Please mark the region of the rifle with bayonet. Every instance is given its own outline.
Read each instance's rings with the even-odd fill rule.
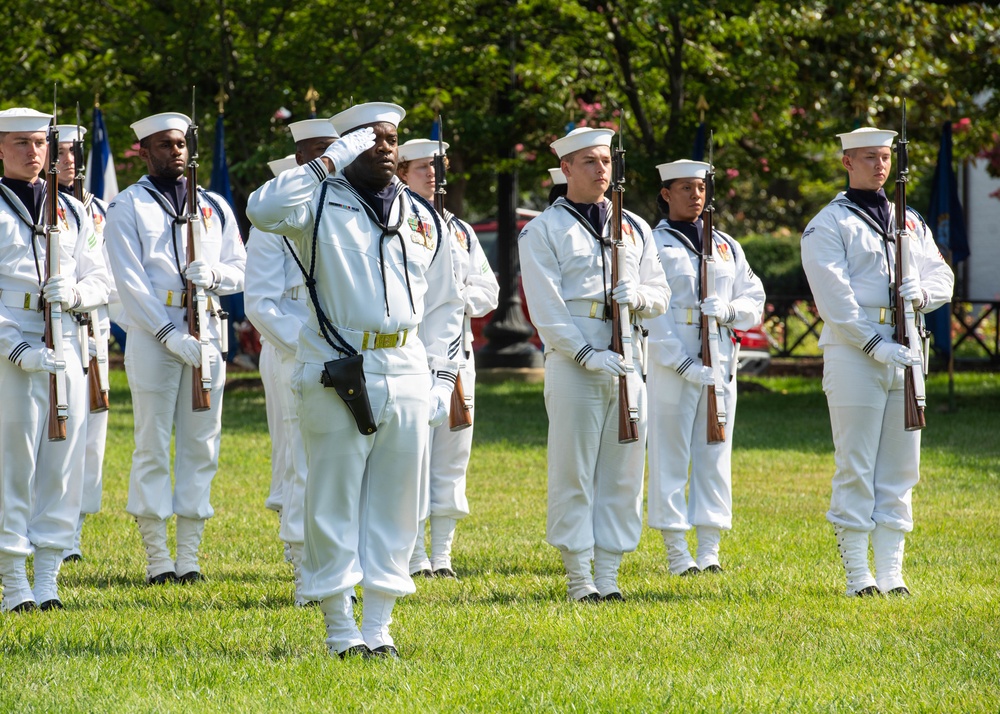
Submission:
[[[186,280],[187,300],[186,318],[190,335],[200,342],[201,350],[200,366],[192,367],[192,409],[197,412],[210,410],[211,406],[211,396],[212,380],[210,366],[210,344],[209,340],[207,299],[206,290],[190,280]],[[186,254],[188,266],[201,258],[201,232],[203,226],[197,200],[198,180],[198,127],[196,123],[195,88],[192,86],[192,120],[186,136],[189,158],[186,170],[187,186],[185,223],[187,228]]]
[[[67,438],[68,398],[63,334],[62,303],[45,301],[44,308],[44,345],[53,351],[55,360],[55,373],[49,376],[48,441],[62,441]],[[45,277],[46,282],[60,273],[60,235],[58,209],[58,166],[59,136],[57,128],[57,106],[54,89],[53,116],[48,135],[48,167],[46,179],[46,202],[45,225],[46,244]]]
[[[622,357],[626,373],[618,377],[618,414],[619,418],[618,443],[630,443],[638,441],[638,407],[630,392],[628,376],[634,372],[633,361],[632,328],[628,304],[611,303],[612,340],[609,349]],[[622,236],[624,180],[624,153],[620,118],[618,136],[618,147],[613,150],[611,192],[612,206],[611,229],[611,284],[616,287],[627,268],[626,247]]]
[[[88,378],[89,404],[90,412],[99,413],[109,410],[109,386],[107,338],[102,331],[99,311],[95,309],[84,313],[82,323],[87,328],[81,336],[81,360]],[[75,167],[73,185],[74,197],[86,206],[84,189],[85,181],[84,145],[79,106],[77,103],[76,135],[71,147]],[[88,337],[94,339],[97,353],[91,357],[89,353],[89,341]]]
[[[907,431],[920,430],[926,425],[925,414],[926,399],[923,366],[922,342],[918,334],[916,322],[917,316],[915,306],[907,304],[897,290],[910,271],[910,256],[909,235],[906,224],[906,186],[908,179],[908,156],[906,134],[906,105],[904,99],[903,106],[901,135],[896,147],[897,159],[896,191],[894,204],[895,214],[895,238],[896,244],[895,259],[896,289],[894,297],[895,317],[895,341],[913,352],[920,351],[920,363],[904,368],[904,426]]]
[[[717,318],[701,313],[701,353],[703,364],[713,370],[713,384],[705,387],[709,390],[707,408],[707,443],[712,444],[725,442],[725,426],[727,422],[727,416],[719,347],[720,336]],[[713,134],[709,136],[709,165],[705,179],[706,189],[705,204],[702,215],[703,222],[701,267],[700,274],[700,303],[716,294],[716,283],[713,229],[715,178],[715,171],[713,161]]]
[[[472,426],[471,406],[465,395],[460,371],[456,376],[455,386],[452,392],[449,411],[449,427],[451,431],[459,431]],[[437,119],[438,129],[438,151],[433,158],[435,178],[434,207],[443,220],[445,215],[444,200],[447,185],[444,147],[443,142],[443,122],[439,114]],[[463,315],[463,332],[465,319]]]

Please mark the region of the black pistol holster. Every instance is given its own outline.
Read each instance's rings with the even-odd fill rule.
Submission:
[[[377,429],[368,398],[363,367],[363,355],[359,353],[340,359],[326,362],[320,381],[325,388],[334,388],[339,397],[343,400],[355,418],[359,431],[363,435],[372,435]]]

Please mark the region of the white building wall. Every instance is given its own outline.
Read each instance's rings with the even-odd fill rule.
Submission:
[[[988,175],[985,160],[979,159],[968,163],[967,168],[960,172],[960,180],[966,183],[960,187],[960,197],[964,204],[967,220],[970,255],[965,267],[968,283],[967,298],[973,300],[1000,300],[1000,198],[989,195],[1000,190],[1000,179]]]

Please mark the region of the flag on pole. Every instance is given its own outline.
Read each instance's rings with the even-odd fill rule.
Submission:
[[[952,266],[967,259],[970,254],[963,211],[959,200],[957,182],[952,163],[952,126],[950,120],[943,124],[937,164],[932,181],[932,190],[928,215],[928,224],[932,231],[936,242]],[[951,353],[951,303],[925,315],[925,321],[933,336],[935,346],[940,354],[947,356]]]
[[[704,161],[704,149],[706,138],[706,123],[702,120],[697,127],[696,135],[694,143],[694,149],[692,155],[692,160],[697,161]]]
[[[210,182],[210,189],[224,198],[232,208],[233,202],[228,167],[226,158],[225,147],[224,115],[220,112],[217,117],[213,155],[213,164]]]
[[[91,143],[86,172],[86,190],[106,202],[110,202],[119,192],[116,174],[102,113],[99,105],[95,102],[91,135]]]

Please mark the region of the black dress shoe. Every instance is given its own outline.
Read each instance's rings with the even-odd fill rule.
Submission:
[[[909,597],[911,594],[909,590],[904,586],[900,586],[890,590],[886,593],[887,595],[903,597]]]
[[[401,658],[397,650],[393,645],[383,645],[372,649],[372,658],[377,658],[397,660]]]
[[[427,578],[431,578],[435,575],[430,569],[421,569],[410,574],[412,578],[421,578],[419,577]]]
[[[455,571],[449,567],[443,567],[445,568],[440,568],[433,571],[433,576],[439,578],[444,578],[457,579],[457,575]]]
[[[83,560],[82,555],[77,553],[73,553],[63,558],[63,563],[77,562]]]
[[[205,581],[207,579],[198,571],[191,571],[175,577],[178,583],[186,584]]]
[[[701,572],[708,573],[716,574],[725,572],[724,571],[720,564],[711,564],[702,569]]]
[[[349,647],[345,650],[338,653],[338,657],[341,659],[346,659],[350,657],[359,657],[363,659],[371,659],[374,655],[371,649],[370,650],[366,644],[360,644]]]
[[[618,591],[615,591],[601,597],[601,602],[624,602],[625,599],[622,593]]]
[[[36,604],[33,600],[28,600],[10,609],[10,612],[15,613],[27,613],[36,611],[38,609]]]
[[[585,595],[581,597],[576,599],[576,602],[581,603],[601,602],[601,596],[597,592],[593,592]]]
[[[39,605],[39,610],[44,611],[64,609],[63,603],[57,598],[52,598],[54,599],[47,600]]]
[[[176,573],[173,571],[167,571],[147,579],[147,585],[163,585],[176,580]]]
[[[681,577],[687,577],[699,574],[701,572],[696,566],[692,566],[678,575]]]
[[[868,586],[856,592],[855,595],[857,597],[870,597],[877,596],[881,594],[876,586]]]

